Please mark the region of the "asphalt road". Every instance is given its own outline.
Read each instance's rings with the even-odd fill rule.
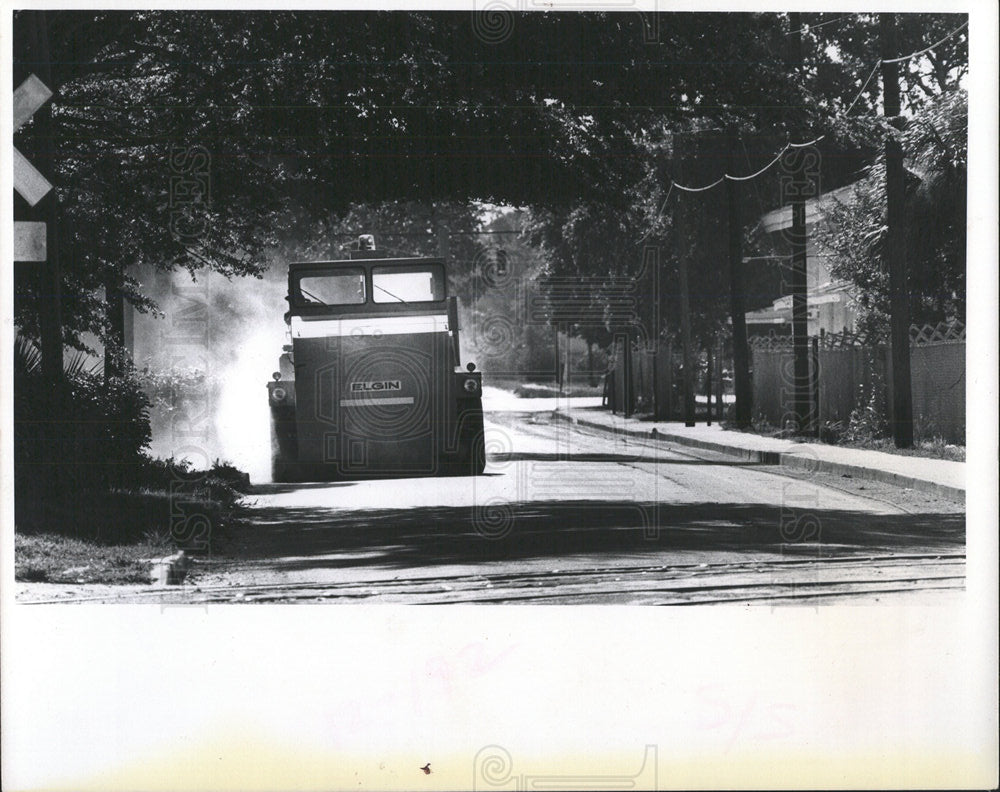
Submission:
[[[491,412],[486,476],[260,487],[251,500],[247,523],[230,549],[232,558],[198,566],[185,595],[197,601],[445,603],[576,603],[661,604],[875,601],[903,596],[924,601],[956,596],[964,589],[965,517],[961,506],[894,487],[827,476],[790,477],[768,467],[655,443],[638,443],[552,419],[550,413]]]
[[[884,601],[939,602],[962,595],[965,577],[965,517],[963,505],[891,486],[821,474],[802,477],[783,475],[778,469],[657,442],[620,438],[553,419],[549,412],[490,412],[486,476],[259,486],[247,502],[245,521],[220,556],[198,560],[183,587],[89,593],[94,600],[188,602],[663,604],[749,603],[770,605]]]

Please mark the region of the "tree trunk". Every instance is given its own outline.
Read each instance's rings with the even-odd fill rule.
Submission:
[[[736,404],[734,417],[738,427],[750,426],[752,411],[752,393],[750,384],[749,359],[742,274],[742,228],[739,201],[739,184],[731,180],[726,180],[726,188],[728,212],[728,235],[730,312],[732,325],[733,373]],[[731,166],[735,166],[737,159],[737,142],[736,131],[731,128],[729,136]]]
[[[687,260],[687,254],[685,250],[679,257],[679,267],[680,313],[682,344],[684,404],[684,418],[686,426],[694,426],[696,421],[695,412],[693,360],[692,349]]]
[[[682,384],[683,390],[682,401],[685,426],[695,426],[695,410],[690,308],[688,274],[689,249],[684,231],[684,209],[678,205],[677,220],[677,232],[678,283],[680,307],[680,320],[682,355]],[[683,179],[683,165],[686,153],[682,138],[678,137],[675,149],[675,169],[678,180]]]
[[[560,346],[560,342],[558,326],[553,327],[554,334],[553,343],[554,365],[554,371],[555,381],[558,391],[562,393],[561,363]]]
[[[667,357],[667,373],[668,377],[667,386],[666,420],[673,420],[675,402],[674,397],[674,368],[673,345],[673,337],[668,338]]]
[[[721,334],[717,342],[716,366],[717,376],[717,415],[721,423],[725,416],[724,401],[724,389],[723,368],[724,348]]]
[[[792,202],[792,223],[790,240],[792,249],[790,287],[792,299],[792,333],[794,362],[793,373],[793,410],[795,430],[800,433],[807,430],[810,408],[807,288],[807,264],[804,191],[801,176],[796,174],[796,196]]]
[[[125,302],[123,293],[118,282],[117,273],[112,272],[105,277],[105,305],[107,332],[104,360],[104,378],[120,377],[124,372],[126,351],[125,346]]]
[[[633,385],[632,338],[631,333],[627,328],[623,338],[623,402],[622,411],[625,418],[630,417],[634,414],[635,408],[635,397]]]
[[[712,345],[710,341],[707,347],[707,370],[706,383],[707,405],[707,425],[712,425],[713,409],[712,400],[713,370],[713,362]]]

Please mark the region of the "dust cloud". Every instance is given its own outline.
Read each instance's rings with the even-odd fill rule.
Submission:
[[[151,418],[152,440],[149,451],[155,456],[189,460],[194,468],[207,468],[217,459],[234,465],[250,474],[252,482],[268,481],[270,474],[270,435],[266,385],[276,368],[282,345],[287,342],[287,328],[282,317],[286,309],[287,259],[275,257],[261,279],[247,277],[228,279],[215,273],[202,272],[194,279],[185,271],[149,274],[141,282],[159,306],[163,316],[136,315],[134,333],[134,359],[139,369],[148,369],[150,379],[157,383]]]

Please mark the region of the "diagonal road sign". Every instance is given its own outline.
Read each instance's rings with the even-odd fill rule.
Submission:
[[[31,117],[52,95],[52,91],[35,75],[31,74],[14,92],[13,101],[13,119],[15,132],[28,121]]]
[[[52,95],[52,91],[33,73],[14,91],[13,104],[14,128],[15,132],[28,121],[31,117]],[[13,152],[13,172],[15,189],[31,206],[35,206],[52,188],[51,183],[14,147]]]
[[[13,166],[14,186],[16,190],[31,206],[35,206],[52,188],[51,183],[14,147],[13,152]]]

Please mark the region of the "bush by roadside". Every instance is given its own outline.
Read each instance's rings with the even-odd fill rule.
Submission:
[[[236,502],[249,487],[245,475],[221,462],[208,471],[192,471],[189,465],[169,460],[146,460],[144,464],[129,473],[130,486],[105,491],[87,490],[65,493],[20,492],[15,497],[16,530],[21,533],[50,533],[105,544],[141,543],[150,533],[167,536],[181,549],[210,552],[215,538],[220,540],[231,519]]]
[[[875,450],[898,455],[940,459],[964,462],[966,454],[965,446],[949,443],[940,437],[931,436],[932,427],[917,424],[918,436],[912,448],[902,449],[896,447],[891,437],[887,411],[885,385],[876,372],[867,388],[863,385],[859,386],[857,404],[846,421],[823,421],[816,432],[800,433],[792,429],[782,429],[771,424],[759,414],[753,421],[751,427],[742,429],[732,422],[734,408],[730,408],[723,426],[730,430],[748,431],[765,436],[868,450]],[[926,435],[921,439],[920,431]]]
[[[81,574],[86,582],[148,582],[149,558],[166,556],[179,548],[197,554],[216,552],[228,539],[237,500],[249,487],[248,475],[219,460],[208,471],[194,471],[186,461],[150,458],[146,452],[150,438],[149,401],[134,369],[126,365],[121,376],[105,377],[94,362],[81,353],[67,359],[61,384],[55,388],[43,379],[37,346],[18,336],[14,349],[15,567],[17,580],[76,581]]]
[[[127,367],[121,376],[105,377],[95,362],[82,353],[67,358],[61,381],[55,387],[42,376],[39,350],[29,341],[19,336],[15,339],[14,362],[14,426],[15,486],[18,494],[26,494],[39,487],[45,496],[54,492],[73,493],[127,485],[129,470],[143,459],[143,450],[150,441],[148,410],[149,403],[132,369]]]

